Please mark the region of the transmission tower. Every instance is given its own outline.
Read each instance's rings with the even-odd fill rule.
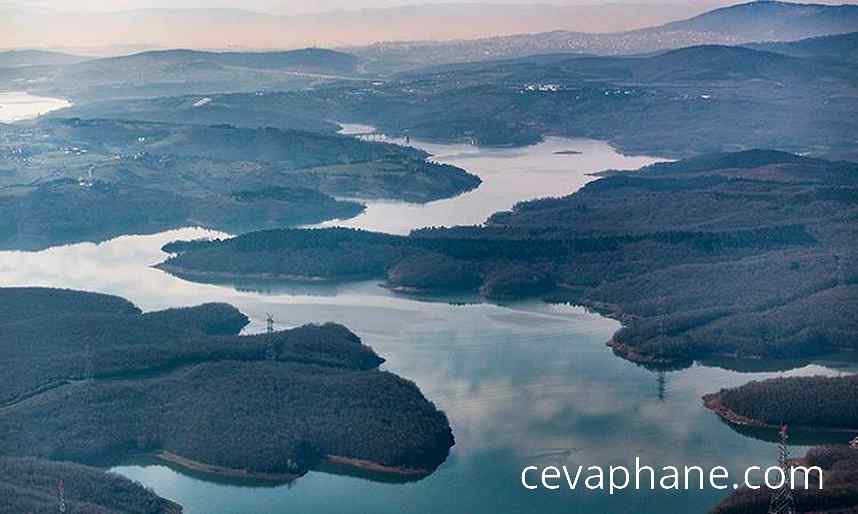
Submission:
[[[84,377],[83,377],[85,381],[92,381],[94,378],[94,365],[92,352],[92,348],[88,339],[85,344],[84,351],[85,362]]]
[[[668,393],[666,372],[663,370],[659,370],[657,373],[657,382],[658,400],[662,402],[666,401]]]
[[[64,482],[63,480],[59,480],[57,487],[58,513],[64,514],[67,510],[67,505],[65,499],[65,495]]]
[[[785,482],[778,490],[774,491],[770,501],[769,514],[795,514],[795,500],[792,491],[791,485],[787,479]],[[788,426],[784,424],[780,431],[780,438],[778,463],[784,473],[785,478],[790,476],[789,462],[790,456]]]
[[[266,339],[266,360],[276,360],[277,354],[274,342],[274,327],[275,321],[273,315],[267,312],[266,317],[267,328]]]

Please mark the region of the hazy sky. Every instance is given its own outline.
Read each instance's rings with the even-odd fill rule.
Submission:
[[[525,0],[27,0],[26,2],[14,0],[0,3],[14,4],[19,6],[38,7],[62,10],[110,11],[149,8],[237,8],[283,14],[294,14],[367,8],[389,7],[407,5],[457,3],[530,4],[580,5],[617,4],[697,4],[700,0],[540,0],[532,2]],[[858,0],[816,0],[817,3],[839,4],[846,3],[857,4]],[[733,3],[739,3],[744,0],[737,0]],[[723,4],[732,3],[725,0]]]
[[[91,55],[104,55],[132,50],[178,47],[216,49],[286,49],[310,46],[340,47],[386,41],[460,39],[556,30],[591,32],[614,32],[658,25],[671,21],[688,18],[710,9],[745,0],[539,0],[531,2],[522,0],[0,0],[0,30],[0,49],[29,48],[61,49]],[[334,14],[286,17],[220,11],[212,8],[237,8],[270,14],[301,15],[338,11]],[[360,9],[426,5],[424,9],[402,9],[377,13]],[[127,12],[147,8],[173,8],[181,11]],[[858,3],[858,0],[815,0],[827,3]],[[511,4],[506,7],[486,8],[485,4]]]

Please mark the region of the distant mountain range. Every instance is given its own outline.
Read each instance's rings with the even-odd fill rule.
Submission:
[[[580,32],[558,31],[469,40],[438,42],[427,41],[379,43],[364,47],[346,49],[360,57],[400,68],[436,63],[462,62],[509,58],[550,53],[580,53],[606,55],[644,54],[668,49],[707,44],[733,45],[766,41],[789,41],[818,36],[858,32],[858,5],[842,5],[800,4],[765,0],[742,4],[713,10],[686,20],[678,21],[655,27],[624,32],[599,34]]]
[[[57,52],[36,50],[14,50],[10,51],[0,52],[0,67],[39,66],[47,65],[51,66],[71,64],[83,61],[84,57]]]
[[[837,6],[760,1],[717,9],[689,19],[647,29],[607,34],[572,32],[553,32],[445,42],[383,43],[337,51],[314,48],[274,52],[217,52],[193,50],[158,50],[81,62],[81,58],[64,54],[35,51],[0,53],[0,88],[23,89],[68,97],[77,101],[238,92],[285,91],[309,87],[332,80],[371,80],[409,70],[453,63],[504,60],[536,55],[589,54],[608,56],[631,55],[652,55],[675,49],[702,46],[742,46],[798,57],[817,57],[840,61],[856,53],[858,26],[858,5]],[[256,27],[259,20],[270,20],[272,16],[232,10],[205,10],[203,18],[242,27]],[[705,53],[706,58],[746,57],[754,63],[740,59],[747,73],[777,61],[725,48]],[[170,15],[185,19],[191,26],[195,11],[149,10],[135,12],[141,27]],[[669,79],[705,74],[708,64],[688,61],[689,52],[675,54],[689,63]],[[793,45],[782,42],[804,37],[818,37]],[[121,21],[128,13],[111,14]],[[203,30],[206,25],[194,25],[192,30]],[[647,73],[656,75],[664,71],[655,69]],[[606,70],[599,70],[599,77],[606,77]]]
[[[687,20],[670,23],[658,28],[648,30],[655,33],[687,32],[716,34],[723,37],[733,38],[735,42],[796,40],[826,34],[838,34],[856,31],[858,27],[858,5],[832,5],[792,3],[768,0],[761,0],[717,9]]]
[[[723,4],[730,0],[703,0],[679,3],[666,3],[661,0],[640,0],[635,5],[621,4],[565,6],[526,2],[491,5],[494,0],[476,0],[472,3],[431,4],[369,9],[354,8],[318,14],[275,15],[240,9],[146,9],[117,12],[75,12],[71,4],[59,12],[0,4],[0,48],[62,48],[89,55],[98,47],[106,55],[118,55],[115,45],[133,45],[136,51],[160,48],[200,48],[221,50],[290,49],[311,46],[337,47],[347,45],[365,45],[380,41],[465,39],[522,33],[568,30],[612,32],[637,29],[687,18]]]
[[[329,131],[332,127],[305,120],[342,120],[374,126],[387,135],[449,142],[472,141],[484,146],[515,146],[534,143],[546,136],[583,137],[606,140],[626,153],[680,158],[705,153],[759,148],[779,148],[792,152],[834,159],[856,159],[854,134],[858,133],[858,104],[854,92],[858,68],[848,52],[836,50],[854,48],[856,35],[849,34],[777,44],[778,51],[721,45],[702,45],[662,51],[643,56],[602,56],[563,54],[547,54],[510,59],[439,65],[397,74],[393,79],[338,81],[308,89],[266,93],[185,95],[177,98],[148,98],[80,103],[58,115],[85,118],[110,118],[205,124],[233,124],[246,127],[298,127]],[[792,55],[817,49],[827,57]]]
[[[273,90],[286,90],[307,87],[322,81],[350,78],[356,74],[359,60],[356,56],[337,51],[311,48],[281,52],[210,52],[191,50],[174,50],[150,51],[124,56],[89,60],[53,66],[39,66],[0,68],[0,89],[19,89],[23,86],[29,90],[46,94],[55,94],[81,101],[96,99],[164,96],[197,93]],[[37,64],[41,57],[31,62]]]
[[[126,56],[91,60],[75,67],[75,73],[85,74],[102,71],[119,72],[130,71],[141,66],[158,67],[192,66],[221,69],[233,67],[261,70],[275,70],[330,75],[355,73],[359,58],[346,53],[324,49],[309,48],[305,49],[279,52],[211,52],[181,49],[143,52]]]
[[[793,42],[770,42],[745,45],[750,48],[775,52],[795,57],[823,59],[858,63],[858,31],[846,34],[816,37]]]

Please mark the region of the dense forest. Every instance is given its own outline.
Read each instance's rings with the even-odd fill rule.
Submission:
[[[512,146],[530,144],[552,135],[604,139],[626,152],[682,158],[700,154],[758,148],[775,148],[833,159],[855,159],[855,145],[850,135],[858,130],[853,88],[856,77],[852,35],[829,37],[825,43],[832,58],[820,58],[803,50],[808,42],[786,43],[772,49],[702,45],[634,57],[593,56],[564,53],[430,67],[396,75],[392,79],[363,83],[340,82],[321,85],[309,91],[287,91],[262,95],[248,94],[212,95],[206,119],[257,127],[261,117],[274,123],[295,117],[349,121],[374,125],[386,133],[446,141],[475,141],[482,145]],[[198,101],[200,97],[179,97],[168,100],[142,100],[127,106],[119,102],[83,105],[70,111],[80,117],[108,116],[165,121],[175,119],[177,110]],[[191,118],[204,116],[192,111]]]
[[[716,394],[707,396],[706,403],[729,421],[738,419],[750,424],[777,426],[784,424],[798,427],[858,430],[858,375],[842,377],[791,377],[752,382],[737,388],[723,390]]]
[[[443,462],[454,441],[446,416],[427,400],[413,383],[378,369],[383,360],[346,328],[338,325],[305,326],[269,335],[237,336],[248,318],[230,306],[215,304],[143,314],[123,300],[87,293],[33,289],[0,289],[4,308],[0,316],[0,347],[6,357],[0,364],[3,392],[0,422],[0,455],[26,456],[85,463],[111,462],[137,452],[165,452],[208,465],[266,475],[287,476],[302,473],[329,455],[374,462],[385,466],[428,473]],[[42,304],[55,292],[57,297]]]
[[[798,460],[798,464],[804,466],[818,466],[823,470],[824,476],[823,487],[819,489],[818,484],[806,491],[801,488],[794,491],[796,512],[800,513],[831,514],[849,514],[858,511],[858,450],[844,446],[812,448],[803,458]],[[767,514],[769,510],[771,490],[764,488],[753,490],[742,488],[716,506],[709,514]]]
[[[151,233],[192,224],[234,232],[311,224],[333,219],[347,219],[363,212],[363,204],[333,197],[384,198],[415,202],[426,202],[456,195],[479,186],[480,179],[456,167],[428,162],[426,153],[409,147],[365,142],[355,138],[295,130],[238,128],[228,125],[207,126],[103,120],[60,119],[28,124],[0,126],[0,216],[6,221],[0,228],[0,248],[38,249],[57,244],[89,240],[99,241],[127,233]]]
[[[858,213],[858,166],[767,150],[712,155],[648,167],[635,172],[611,172],[569,197],[529,201],[491,217],[485,226],[424,229],[405,237],[345,229],[261,231],[225,240],[168,244],[164,250],[174,254],[160,268],[192,280],[207,281],[220,275],[342,280],[361,278],[383,278],[388,286],[402,290],[458,290],[477,293],[495,301],[533,296],[588,305],[623,321],[624,326],[611,343],[620,354],[638,361],[679,363],[711,355],[795,357],[812,355],[840,347],[854,348],[858,324],[848,313],[858,307],[858,260],[853,256],[858,237],[853,219]]]
[[[85,463],[110,462],[133,453],[164,451],[205,464],[266,475],[302,474],[329,454],[374,462],[388,466],[430,472],[444,461],[453,439],[445,416],[426,400],[413,383],[377,370],[357,371],[331,367],[259,360],[254,362],[225,361],[204,363],[151,378],[86,382],[42,393],[36,401],[27,401],[6,409],[0,421],[0,452],[7,455],[23,455]]]
[[[67,514],[181,514],[181,506],[160,498],[142,486],[120,476],[76,464],[53,462],[28,458],[0,457],[0,514],[54,514],[58,512],[60,503],[59,491],[61,483]]]
[[[6,357],[0,364],[2,388],[0,405],[13,402],[37,391],[88,378],[117,378],[141,375],[215,360],[264,360],[269,343],[263,335],[241,336],[235,335],[249,322],[244,315],[231,306],[215,304],[143,314],[127,311],[125,304],[111,305],[100,296],[87,293],[61,292],[78,297],[74,305],[40,303],[50,290],[1,288],[0,295],[10,313],[28,308],[32,313],[17,319],[4,320],[0,325],[0,347]],[[272,343],[280,360],[363,370],[376,368],[383,360],[342,325],[330,325],[301,327],[275,334]],[[21,345],[19,341],[30,341],[30,345]],[[123,312],[114,312],[119,306]]]

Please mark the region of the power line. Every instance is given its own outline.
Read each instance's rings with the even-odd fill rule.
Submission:
[[[67,511],[67,505],[65,499],[65,493],[64,482],[61,478],[58,483],[57,488],[58,512],[62,514]]]
[[[793,494],[791,485],[787,479],[781,487],[775,491],[770,500],[769,514],[795,514],[795,500]],[[778,466],[783,470],[785,477],[790,475],[789,465],[790,455],[788,425],[783,425],[780,431],[780,436]]]
[[[273,315],[267,312],[266,317],[267,330],[266,337],[266,360],[276,360],[277,356],[274,340],[274,329],[275,321]]]

